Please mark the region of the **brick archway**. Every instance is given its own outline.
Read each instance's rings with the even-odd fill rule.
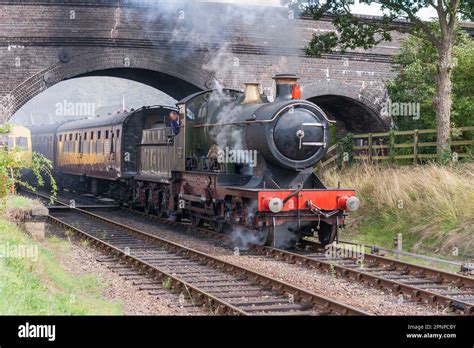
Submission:
[[[347,132],[363,132],[369,129],[376,131],[382,131],[389,129],[390,120],[382,117],[380,113],[383,100],[383,96],[377,96],[366,90],[362,90],[354,85],[338,82],[333,80],[329,83],[325,81],[320,81],[303,86],[303,98],[311,101],[319,105],[327,113],[329,117],[337,122],[338,135],[342,135]]]
[[[58,62],[36,73],[17,86],[4,97],[2,103],[2,116],[8,119],[23,105],[41,92],[62,81],[79,77],[90,76],[110,76],[126,78],[152,86],[178,100],[190,94],[203,89],[211,77],[208,72],[202,70],[201,65],[193,63],[192,59],[184,60],[179,64],[173,61],[173,58],[165,55],[161,56],[151,52],[149,55],[137,54],[133,49],[121,49],[108,48],[101,50],[79,54],[65,58],[66,62]]]

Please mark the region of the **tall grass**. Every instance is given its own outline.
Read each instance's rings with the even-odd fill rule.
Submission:
[[[409,249],[437,248],[446,253],[456,248],[467,253],[474,254],[474,163],[452,166],[428,165],[390,168],[386,166],[370,165],[357,166],[341,171],[336,170],[325,173],[324,178],[327,183],[334,186],[339,182],[342,186],[355,188],[361,201],[361,209],[353,215],[353,222],[350,229],[352,235],[358,240],[368,242],[378,242],[387,246],[397,233],[402,233]]]

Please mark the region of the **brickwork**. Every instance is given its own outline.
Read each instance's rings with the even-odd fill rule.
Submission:
[[[297,72],[301,77],[304,97],[308,99],[329,94],[344,96],[364,105],[371,114],[377,115],[385,95],[384,82],[395,74],[391,67],[392,56],[398,50],[399,40],[382,45],[371,51],[357,51],[344,54],[335,53],[318,58],[305,57],[302,50],[313,32],[332,30],[331,20],[316,21],[304,19],[289,20],[278,27],[254,24],[229,23],[221,38],[209,35],[207,48],[193,46],[193,40],[175,42],[169,24],[155,19],[150,20],[146,8],[132,5],[122,5],[118,10],[116,1],[91,1],[27,0],[18,5],[18,1],[0,1],[0,26],[3,34],[0,40],[0,110],[3,118],[9,118],[27,101],[54,84],[67,79],[90,73],[100,73],[108,69],[138,69],[166,74],[176,78],[167,85],[162,85],[160,89],[178,99],[187,89],[180,90],[178,80],[198,90],[209,87],[215,78],[227,87],[240,88],[244,82],[251,80],[262,82],[265,92],[269,93],[273,85],[272,76],[279,72]],[[213,3],[204,6],[221,6]]]

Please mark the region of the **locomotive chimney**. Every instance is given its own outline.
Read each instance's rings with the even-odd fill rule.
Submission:
[[[273,77],[275,81],[276,85],[276,93],[275,100],[280,100],[293,99],[293,91],[295,87],[299,78],[296,74],[291,74],[278,74]]]
[[[244,99],[241,104],[243,104],[262,103],[262,101],[260,95],[259,87],[259,83],[245,83],[245,90],[244,95],[245,95]]]

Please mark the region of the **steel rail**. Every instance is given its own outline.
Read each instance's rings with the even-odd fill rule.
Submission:
[[[415,301],[425,302],[432,305],[440,305],[444,307],[449,307],[468,315],[474,315],[474,303],[467,302],[445,295],[413,285],[371,273],[370,268],[353,268],[338,264],[329,260],[317,259],[297,253],[266,246],[251,245],[250,250],[262,255],[268,256],[291,263],[295,263],[317,270],[333,272],[338,276],[348,279],[361,282],[374,287],[388,289],[394,294],[400,294],[408,296]],[[417,277],[430,277],[433,281],[450,284],[456,287],[463,287],[474,288],[474,279],[457,274],[381,256],[364,253],[364,260],[386,266],[386,271],[397,271]],[[230,240],[228,236],[180,222],[176,222],[122,207],[126,211],[136,215],[164,223],[168,225],[184,227],[222,241]],[[321,244],[304,240],[303,244],[320,251],[322,250]]]
[[[262,255],[268,256],[291,263],[297,263],[310,268],[325,271],[334,272],[338,276],[364,283],[370,286],[391,290],[393,294],[400,294],[409,296],[414,301],[424,301],[435,306],[438,305],[450,307],[467,315],[474,315],[474,303],[466,302],[444,295],[418,287],[414,285],[409,285],[399,281],[370,273],[370,268],[350,268],[327,260],[315,259],[305,255],[267,246],[250,245],[250,250]],[[444,283],[449,283],[457,287],[463,287],[474,288],[474,278],[414,264],[378,255],[364,253],[364,259],[374,263],[385,265],[388,270],[393,269],[403,272],[409,272],[414,276],[432,277],[434,281],[441,281]],[[174,222],[127,208],[122,208],[126,211],[139,216],[155,220],[173,226],[179,226],[196,231],[210,237],[223,241],[229,241],[230,237],[206,229],[197,227],[179,222]],[[310,243],[311,246],[321,249],[321,245],[317,243]]]
[[[144,240],[149,243],[158,245],[175,253],[225,272],[250,281],[266,289],[270,289],[284,295],[293,295],[294,301],[304,304],[309,304],[316,306],[316,310],[321,309],[328,312],[346,315],[368,315],[368,313],[340,303],[331,299],[316,294],[290,284],[265,275],[236,265],[214,257],[210,255],[168,240],[111,220],[90,212],[76,208],[73,211],[120,228],[133,235]],[[157,268],[135,257],[126,254],[122,251],[82,230],[64,222],[59,219],[52,216],[52,221],[56,223],[60,223],[66,227],[87,237],[97,243],[101,242],[108,250],[112,250],[114,253],[121,252],[123,257],[130,259],[135,263],[139,262],[148,269],[154,268],[154,272],[162,272]],[[221,305],[227,307],[232,313],[243,314],[249,314],[244,311],[237,311],[238,308],[224,301],[219,299],[200,289],[182,281],[179,277],[175,277],[170,274],[165,275],[177,282],[182,282],[183,285],[204,296],[209,297],[212,301],[217,302]],[[287,314],[291,315],[291,311]]]
[[[204,253],[174,242],[108,219],[80,208],[72,208],[56,199],[61,205],[66,206],[72,211],[77,212],[83,215],[120,228],[137,237],[149,243],[157,245],[190,259],[212,267],[228,274],[236,276],[240,279],[248,280],[252,283],[261,286],[264,290],[268,289],[281,295],[292,295],[294,301],[306,305],[311,305],[312,309],[325,313],[347,315],[369,315],[369,313],[344,304],[301,288],[265,275],[225,261]],[[90,240],[96,245],[115,255],[118,259],[125,260],[155,275],[157,279],[169,278],[181,289],[186,289],[189,294],[195,294],[198,301],[212,308],[218,307],[218,313],[248,315],[249,313],[197,287],[134,256],[106,242],[79,228],[65,222],[55,217],[50,214],[50,221],[73,231]],[[29,191],[29,192],[45,199],[51,199],[47,195]],[[58,210],[63,212],[68,209],[51,207],[51,211]],[[207,298],[209,303],[203,302],[202,298]],[[290,311],[281,313],[291,315]]]

